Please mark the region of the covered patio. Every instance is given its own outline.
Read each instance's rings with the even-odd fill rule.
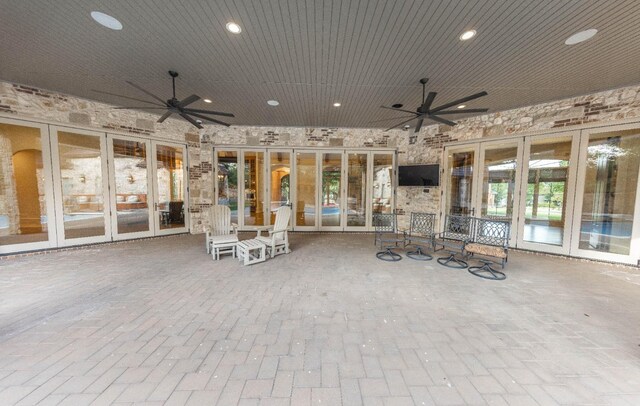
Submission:
[[[405,259],[396,264],[376,260],[372,234],[290,234],[292,252],[246,268],[229,256],[215,262],[204,251],[204,235],[182,235],[101,245],[1,261],[0,308],[0,404],[89,404],[352,405],[444,405],[477,404],[547,405],[561,404],[634,405],[640,404],[640,294],[640,273],[637,269],[511,250],[506,280],[498,283],[477,278],[465,271],[440,267],[435,261],[423,262]],[[246,232],[239,239],[252,238]]]

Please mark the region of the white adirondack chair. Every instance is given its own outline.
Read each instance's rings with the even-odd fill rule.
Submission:
[[[281,206],[276,211],[275,221],[273,226],[262,227],[258,228],[256,239],[262,241],[266,246],[270,256],[272,258],[277,255],[290,253],[288,237],[288,229],[291,216],[291,208],[288,206]],[[268,231],[269,236],[262,236],[261,231]]]
[[[238,242],[237,231],[237,224],[231,222],[231,212],[229,206],[219,205],[213,205],[210,209],[210,226],[206,233],[206,249],[208,254],[212,252],[214,244],[229,244]],[[215,255],[219,260],[219,253]],[[235,248],[232,252],[235,257]]]

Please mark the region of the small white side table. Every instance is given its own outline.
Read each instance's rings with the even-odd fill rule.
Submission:
[[[237,255],[239,260],[243,262],[244,265],[249,265],[265,261],[266,257],[266,245],[262,242],[256,239],[251,239],[238,242],[237,247]]]

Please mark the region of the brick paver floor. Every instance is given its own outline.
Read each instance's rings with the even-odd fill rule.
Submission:
[[[396,264],[377,261],[371,235],[293,234],[292,253],[246,268],[228,256],[215,263],[204,251],[204,236],[180,236],[108,245],[0,261],[0,405],[62,404],[273,405],[523,405],[640,405],[640,279],[637,270],[525,253],[512,253],[507,269],[508,279],[501,282],[481,280],[462,270],[444,268],[435,263],[404,259]]]

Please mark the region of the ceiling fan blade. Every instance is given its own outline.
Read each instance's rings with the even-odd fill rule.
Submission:
[[[229,127],[230,127],[230,124],[205,116],[200,114],[192,113],[182,113],[184,114],[188,114],[195,117],[200,118],[200,119],[212,122]]]
[[[136,101],[153,105],[160,106],[165,106],[164,101],[163,104],[159,104],[154,102],[149,101],[131,97],[117,94],[99,90],[93,89],[90,90],[93,92],[119,97],[122,98]]]
[[[417,116],[419,113],[412,111],[396,108],[384,106],[380,106],[381,108],[388,109],[396,111],[400,111],[413,114]]]
[[[490,109],[484,108],[479,108],[477,109],[461,109],[453,111],[454,110],[444,111],[438,111],[437,113],[438,115],[449,114],[454,114],[475,113],[483,113],[488,111]]]
[[[192,94],[178,103],[179,108],[180,107],[184,107],[200,99],[200,97],[194,94]]]
[[[166,112],[156,121],[159,123],[161,123],[171,116],[174,113],[170,110]]]
[[[446,125],[452,126],[452,127],[456,125],[456,123],[452,121],[447,120],[433,115],[429,115],[428,118],[434,121],[436,121]]]
[[[422,111],[427,112],[425,111],[429,111],[429,109],[431,106],[437,94],[437,92],[429,92],[423,103],[422,107]]]
[[[120,106],[122,107],[112,107],[112,109],[139,109],[155,110],[157,109],[164,110],[167,108],[165,107],[159,107],[139,106],[133,106],[129,107],[125,106]]]
[[[409,118],[409,119],[399,123],[383,131],[388,131],[395,128],[400,126],[404,124],[417,118],[417,116],[415,117]]]
[[[418,133],[420,130],[422,126],[424,119],[422,118],[420,118],[417,123],[415,128],[414,133]]]
[[[201,129],[204,127],[201,125],[195,120],[191,117],[184,113],[179,113],[181,117],[182,117],[196,127],[200,129]]]
[[[235,115],[231,113],[220,112],[216,111],[206,110],[187,108],[185,108],[182,110],[188,113],[198,113],[216,115],[230,117],[235,117]]]
[[[132,82],[128,81],[125,82],[132,86],[150,96],[162,103],[164,105],[166,105],[166,102],[157,96],[148,91],[136,84]]]
[[[458,105],[462,103],[482,97],[488,95],[487,91],[483,91],[460,99],[459,99],[443,105],[439,106],[436,108],[431,110],[430,112],[433,113]]]
[[[385,121],[396,120],[404,118],[408,118],[410,117],[415,118],[415,116],[398,116],[400,117],[387,118],[385,119],[375,120],[367,122],[368,123],[373,123]]]

